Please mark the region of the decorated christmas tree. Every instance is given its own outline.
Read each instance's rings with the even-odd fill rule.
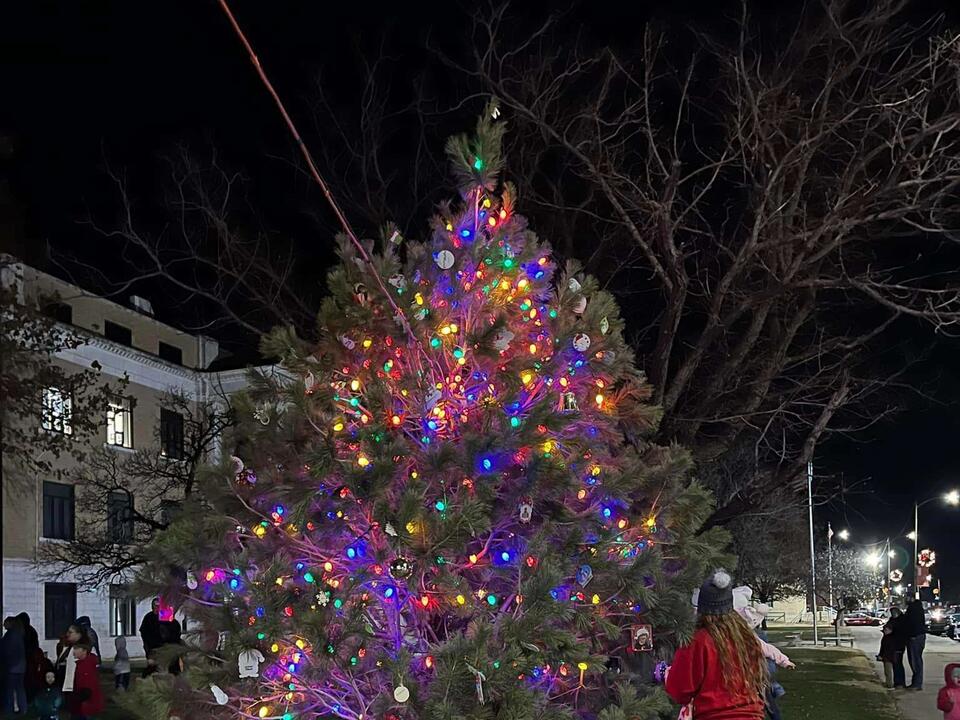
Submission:
[[[205,506],[188,509],[152,549],[156,562],[144,571],[143,585],[186,616],[187,672],[175,681],[162,675],[142,684],[137,706],[152,717],[171,707],[180,717],[387,720],[422,718],[659,718],[676,714],[652,677],[653,666],[693,632],[692,593],[723,550],[726,538],[720,530],[697,534],[710,510],[710,495],[690,478],[691,460],[680,447],[658,447],[647,442],[659,416],[624,338],[616,301],[571,262],[562,271],[516,209],[516,190],[503,179],[503,123],[492,105],[471,137],[455,137],[447,145],[460,197],[440,207],[427,242],[406,242],[392,226],[378,242],[339,239],[340,264],[328,275],[329,295],[318,312],[318,341],[309,344],[280,328],[266,341],[265,353],[282,359],[284,375],[257,378],[251,391],[237,402],[236,454],[210,470],[203,486]]]

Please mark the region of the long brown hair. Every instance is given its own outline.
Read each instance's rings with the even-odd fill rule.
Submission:
[[[723,615],[702,615],[698,617],[697,627],[706,631],[710,636],[717,650],[721,666],[730,671],[724,672],[724,682],[728,691],[762,697],[765,693],[768,682],[767,664],[758,638],[743,618],[734,611]]]

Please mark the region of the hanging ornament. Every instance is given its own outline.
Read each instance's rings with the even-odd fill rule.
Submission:
[[[196,590],[199,584],[196,575],[191,571],[187,571],[186,576],[186,587],[190,590]]]
[[[425,320],[428,314],[429,314],[429,310],[425,307],[421,307],[415,312],[414,317],[418,320]]]
[[[265,402],[259,404],[255,410],[253,416],[257,420],[264,426],[269,425],[271,418],[271,406]]]
[[[455,263],[455,256],[448,250],[442,250],[435,254],[434,261],[441,270],[447,270],[453,267]]]
[[[578,293],[582,288],[581,284],[575,277],[571,277],[568,282],[568,289],[573,293]]]
[[[561,404],[560,411],[563,413],[567,413],[578,412],[579,410],[575,394],[572,392],[564,392],[561,397]]]
[[[619,675],[622,670],[621,663],[620,659],[614,656],[609,656],[606,663],[606,668],[609,673],[615,675]]]
[[[399,703],[404,703],[408,700],[410,696],[410,692],[408,688],[402,684],[402,680],[399,685],[394,689],[393,694],[394,700]]]
[[[259,666],[265,659],[262,653],[257,648],[248,649],[241,653],[238,658],[239,678],[255,678],[259,677]]]
[[[501,114],[501,112],[498,104],[494,104],[491,113],[491,118],[495,120],[499,118]]]
[[[591,344],[590,337],[584,333],[579,333],[573,337],[573,347],[580,352],[586,352],[589,348]]]
[[[576,573],[576,581],[580,586],[585,587],[592,579],[593,575],[593,571],[591,566],[587,564],[579,566]]]
[[[493,347],[499,352],[504,352],[508,347],[510,343],[515,336],[515,334],[506,328],[501,328],[496,334],[493,339]]]
[[[532,504],[532,499],[528,497],[523,497],[520,499],[519,510],[519,518],[521,523],[525,524],[530,522],[532,518],[533,505]]]
[[[425,402],[428,413],[432,411],[439,401],[441,397],[441,393],[439,389],[433,386],[426,395]]]
[[[577,300],[572,309],[574,313],[579,316],[584,313],[587,305],[587,300],[585,296],[580,296]]]
[[[218,705],[224,705],[230,700],[226,694],[217,684],[212,684],[209,686],[215,700]]]
[[[409,578],[413,572],[413,565],[410,560],[402,556],[398,556],[390,563],[389,570],[392,577],[403,580]]]
[[[222,652],[225,648],[228,635],[228,631],[219,631],[218,634],[216,649],[218,652]]]
[[[404,317],[402,312],[398,309],[396,313],[392,316],[395,323],[398,327],[403,328],[404,326]]]
[[[391,523],[387,522],[384,527],[384,532],[392,537],[397,537],[398,533],[397,532]]]
[[[603,317],[600,322],[600,329],[602,334],[605,335],[609,332],[610,326],[609,321],[607,317]]]
[[[403,238],[399,230],[394,230],[389,239],[390,244],[398,245],[402,243]]]
[[[903,578],[903,574],[902,570],[898,569],[894,569],[890,572],[889,577],[890,581],[894,583],[899,583]]]
[[[245,467],[243,461],[239,457],[235,456],[230,457],[231,468],[235,477],[243,471]]]
[[[405,276],[401,273],[399,273],[389,278],[388,282],[398,290],[405,290],[407,286],[407,282]]]
[[[648,624],[633,626],[631,633],[632,641],[632,649],[637,652],[652,652],[654,648],[653,641],[653,633],[652,626]]]
[[[365,307],[369,304],[369,294],[366,287],[363,283],[356,283],[353,289],[354,293],[354,297],[358,304]]]
[[[355,341],[344,335],[340,335],[338,338],[343,346],[348,350],[353,350],[356,345]]]
[[[465,664],[469,670],[475,677],[475,686],[478,702],[481,706],[485,704],[485,699],[484,695],[483,682],[486,678],[484,673],[479,670],[468,663]]]
[[[324,607],[329,603],[331,596],[330,592],[325,590],[318,592],[315,596],[315,601],[319,606]]]
[[[924,549],[919,552],[918,559],[918,566],[925,568],[931,568],[936,562],[936,552],[930,549]]]
[[[610,366],[615,362],[616,358],[616,352],[608,350],[603,352],[602,356],[602,360],[605,365]]]
[[[312,372],[313,371],[308,371],[304,378],[304,382],[305,390],[306,394],[312,394],[318,385],[318,381],[316,377]]]

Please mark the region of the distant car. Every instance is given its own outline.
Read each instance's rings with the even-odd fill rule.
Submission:
[[[882,623],[879,618],[860,612],[856,612],[843,616],[843,622],[845,626],[878,626]]]
[[[928,613],[926,619],[927,632],[931,634],[940,635],[945,634],[947,628],[950,623],[950,616],[947,610],[940,608],[935,608]]]
[[[949,616],[948,617],[948,622],[945,630],[944,635],[960,642],[960,611]]]

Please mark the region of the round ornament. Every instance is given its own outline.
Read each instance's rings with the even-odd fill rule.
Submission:
[[[235,456],[230,457],[231,468],[234,475],[238,475],[243,471],[245,467],[243,461],[239,457]]]
[[[434,257],[435,262],[440,269],[445,270],[452,268],[455,263],[455,256],[448,250],[440,250]]]
[[[390,563],[389,571],[392,577],[399,579],[407,579],[413,574],[413,565],[410,560],[402,556],[399,556]]]
[[[400,703],[404,703],[408,700],[410,696],[410,692],[408,688],[401,683],[394,689],[393,696],[396,702]]]
[[[584,333],[579,333],[573,337],[573,348],[580,352],[586,352],[591,347],[591,341],[589,336]]]

